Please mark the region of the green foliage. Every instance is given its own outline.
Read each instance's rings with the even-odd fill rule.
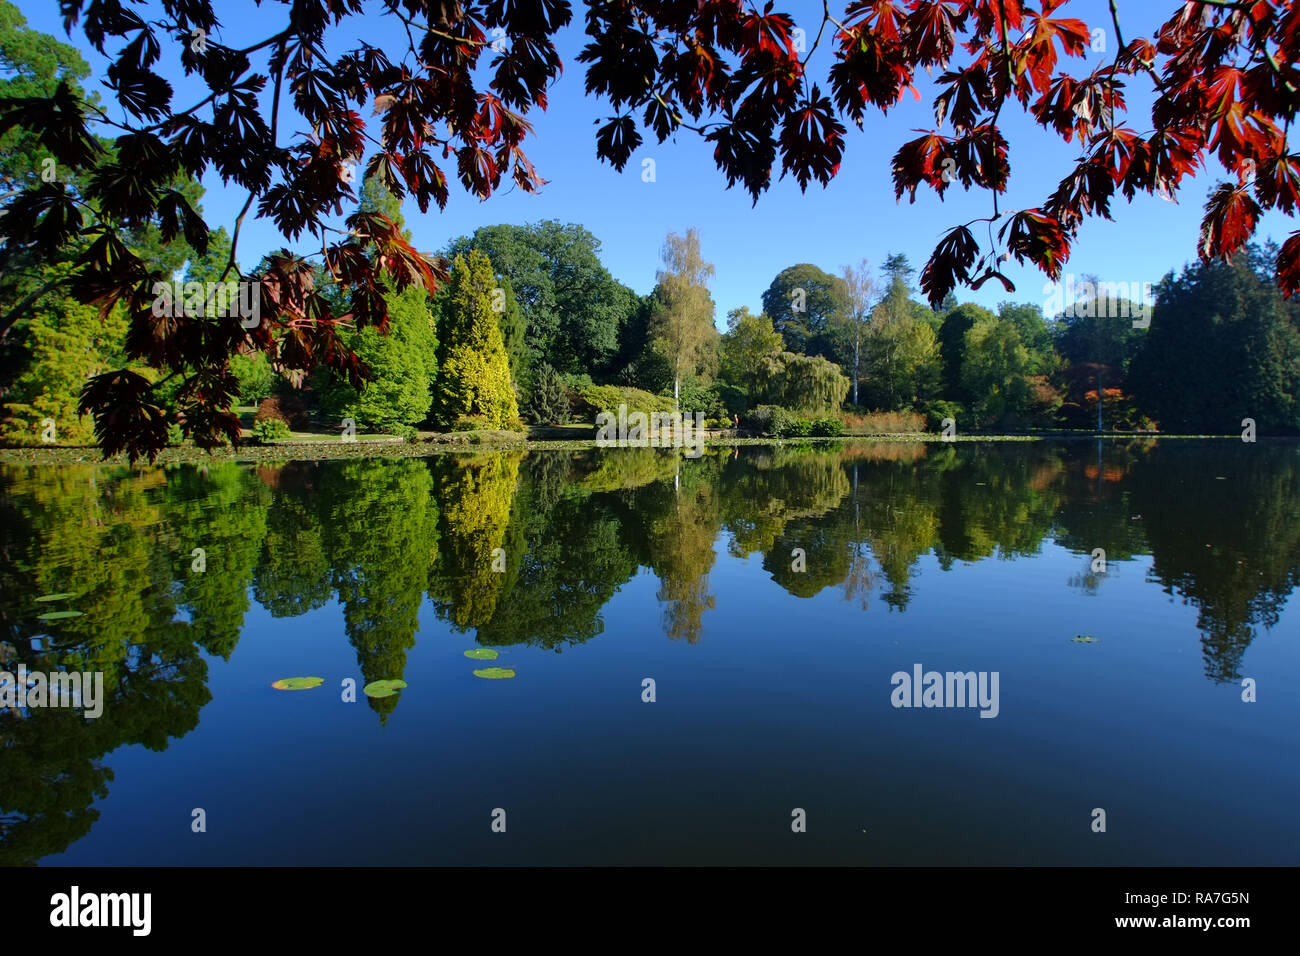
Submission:
[[[524,341],[533,361],[548,363],[561,372],[609,373],[619,351],[619,340],[640,305],[639,296],[613,278],[599,260],[600,242],[583,226],[548,220],[530,225],[498,225],[479,228],[472,237],[457,238],[446,251],[449,261],[474,249],[486,254],[499,275],[508,281],[521,309],[525,327]]]
[[[771,376],[761,390],[762,396],[770,402],[789,408],[811,411],[831,411],[839,408],[847,395],[850,383],[835,364],[819,356],[804,356],[784,351],[769,369]]]
[[[745,306],[728,313],[728,331],[722,335],[719,347],[719,374],[723,381],[740,390],[751,399],[760,399],[771,380],[778,374],[783,348],[783,338],[766,314],[752,315]]]
[[[925,416],[926,426],[929,431],[938,432],[942,431],[944,419],[951,419],[958,429],[964,429],[970,427],[971,421],[964,407],[959,403],[948,400],[935,400],[925,404],[922,410]]]
[[[1016,330],[1029,355],[1027,371],[1029,375],[1049,375],[1055,372],[1061,361],[1055,351],[1052,330],[1044,316],[1040,305],[1036,303],[1001,302],[998,308],[998,319],[1011,324]]]
[[[1029,364],[1029,356],[1012,324],[990,316],[976,322],[966,333],[961,379],[962,389],[974,399],[970,408],[975,428],[986,428],[1020,423],[1030,404],[1030,394],[1026,374]]]
[[[780,406],[762,405],[753,409],[743,420],[747,428],[765,435],[781,437],[833,437],[843,433],[844,427],[842,420],[833,416],[821,416],[811,417]]]
[[[785,268],[777,275],[762,296],[763,311],[771,320],[773,327],[784,339],[784,350],[798,354],[817,354],[822,345],[818,340],[827,330],[832,320],[843,313],[847,306],[847,291],[841,278],[828,274],[815,265],[804,263]]]
[[[268,444],[278,441],[285,440],[291,437],[291,430],[288,424],[279,418],[267,418],[255,422],[251,430],[254,439],[263,444]]]
[[[372,326],[344,335],[345,341],[370,370],[370,378],[359,391],[321,371],[314,377],[321,394],[320,407],[330,419],[352,418],[360,428],[386,430],[399,425],[415,425],[426,419],[432,403],[431,389],[438,375],[439,342],[428,292],[414,285],[400,292],[385,286],[384,298],[389,314],[386,333]],[[363,182],[360,210],[387,215],[408,237],[399,200],[373,175]]]
[[[350,334],[349,344],[371,371],[371,377],[358,392],[345,382],[334,382],[324,388],[323,409],[331,419],[352,418],[360,428],[386,429],[398,424],[413,425],[426,419],[432,402],[431,385],[437,379],[439,345],[426,292],[413,286],[400,293],[387,293],[385,297],[389,308],[389,324],[386,334],[371,326]]]
[[[508,278],[500,277],[497,284],[498,293],[493,293],[503,306],[497,315],[511,376],[520,396],[526,399],[531,393],[534,383],[532,351],[528,344],[526,336],[527,328],[524,314]]]
[[[967,332],[979,321],[994,319],[993,313],[977,305],[968,303],[956,307],[944,315],[938,337],[939,350],[942,370],[940,394],[944,399],[961,403],[970,403],[973,398],[962,383],[961,372],[965,354]]]
[[[0,426],[0,439],[17,444],[41,444],[46,418],[55,421],[56,441],[62,444],[87,444],[95,440],[92,418],[78,414],[80,392],[88,377],[118,367],[124,360],[122,349],[128,324],[123,309],[113,308],[106,319],[101,319],[96,308],[73,301],[48,298],[32,312],[26,332],[31,357],[5,398]]]
[[[496,428],[487,417],[481,416],[462,416],[452,423],[450,431],[458,433],[490,430]]]
[[[265,353],[259,351],[250,355],[238,353],[231,357],[230,368],[238,384],[238,396],[241,404],[254,405],[271,395],[275,380],[275,374]]]
[[[509,428],[518,426],[519,416],[515,393],[510,377],[509,364],[496,315],[492,309],[492,295],[496,285],[491,263],[485,255],[475,249],[466,256],[457,255],[452,266],[450,284],[438,354],[439,378],[434,392],[433,419],[445,428],[465,419],[482,419],[488,428]]]
[[[691,227],[683,237],[670,232],[662,249],[663,267],[657,274],[657,297],[662,306],[653,311],[650,318],[649,335],[653,349],[665,357],[672,370],[674,394],[678,396],[682,380],[695,375],[711,375],[716,369],[718,333],[713,320],[715,306],[708,290],[708,281],[714,274],[714,266],[702,259],[698,230]]]
[[[608,412],[617,416],[620,405],[626,406],[628,413],[674,412],[676,406],[671,396],[655,395],[638,389],[625,387],[589,385],[576,391],[573,397],[573,409],[581,421],[594,423],[599,412]]]
[[[1159,284],[1149,330],[1131,369],[1131,389],[1142,409],[1156,419],[1162,431],[1240,434],[1243,418],[1253,418],[1260,433],[1300,431],[1300,303],[1284,300],[1273,284],[1270,250],[1251,246],[1231,264],[1198,262],[1185,268],[1176,278],[1172,273]]]
[[[784,411],[777,406],[764,404],[753,407],[742,417],[742,424],[749,430],[765,435],[775,435],[775,423],[778,413]]]
[[[570,419],[570,402],[569,389],[557,371],[547,363],[542,363],[536,371],[530,403],[528,407],[529,416],[535,424],[567,424]]]
[[[831,416],[825,416],[814,419],[811,423],[810,434],[815,437],[834,437],[842,435],[844,431],[844,424],[841,419]]]
[[[727,409],[720,396],[718,389],[714,384],[705,382],[697,377],[689,377],[682,381],[679,399],[679,406],[685,416],[701,411],[707,418],[719,418],[727,415]]]

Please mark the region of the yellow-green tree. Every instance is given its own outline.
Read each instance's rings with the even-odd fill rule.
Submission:
[[[716,349],[719,334],[713,323],[713,304],[708,292],[708,281],[714,274],[714,266],[701,258],[698,229],[690,228],[685,237],[669,233],[662,250],[664,268],[656,275],[663,305],[652,315],[650,331],[655,348],[667,359],[673,370],[675,400],[679,400],[681,381],[701,368],[710,349]]]
[[[439,332],[438,379],[434,392],[433,417],[440,426],[449,427],[462,423],[485,428],[512,428],[520,425],[515,391],[512,384],[508,359],[495,309],[504,306],[505,292],[499,288],[488,256],[472,249],[467,256],[456,255],[451,271],[449,296]]]
[[[102,319],[96,308],[69,300],[48,300],[32,311],[27,333],[32,359],[17,377],[0,411],[0,438],[25,445],[43,442],[47,421],[54,421],[53,440],[59,443],[85,444],[94,441],[93,423],[89,415],[79,415],[78,404],[81,389],[88,377],[106,371],[120,361],[127,323],[122,309],[114,308]]]

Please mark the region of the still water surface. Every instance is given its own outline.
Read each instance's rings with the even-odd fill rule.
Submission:
[[[1294,864],[1300,861],[1300,614],[1289,600],[1300,581],[1300,445],[1168,441],[1131,443],[847,444],[833,447],[712,449],[699,461],[670,450],[544,451],[251,466],[218,463],[134,472],[112,467],[0,466],[0,637],[5,669],[103,671],[107,698],[100,719],[52,708],[0,712],[0,862],[63,864]],[[998,674],[998,716],[969,707],[894,708],[892,674],[923,669]],[[344,702],[346,679],[407,681],[394,697]],[[321,676],[314,690],[274,691],[275,679]],[[512,679],[484,680],[472,672],[493,665],[514,671]],[[464,657],[480,646],[501,652],[494,662]],[[207,832],[192,832],[194,809],[205,811]],[[1105,809],[1106,832],[1093,832],[1094,808]],[[805,811],[806,832],[792,832],[795,808]],[[498,807],[507,832],[492,832]]]

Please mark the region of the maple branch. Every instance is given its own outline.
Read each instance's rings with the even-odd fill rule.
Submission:
[[[284,60],[284,51],[287,40],[287,31],[281,35],[279,47],[279,62],[277,66],[273,94],[271,125],[269,136],[272,150],[277,142],[278,116],[285,65]],[[242,278],[243,274],[236,265],[236,258],[239,238],[243,223],[255,197],[255,191],[250,189],[249,194],[237,218],[232,234],[230,251],[228,261],[219,281],[223,283],[232,269]]]
[[[823,0],[823,17],[819,28],[818,33],[812,46],[808,51],[804,59],[801,63],[801,67],[806,69],[807,64],[820,43],[825,27],[831,18],[828,4],[828,0]]]

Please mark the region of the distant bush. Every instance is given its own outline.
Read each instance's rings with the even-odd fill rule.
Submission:
[[[573,410],[579,420],[595,423],[597,415],[605,411],[618,415],[619,405],[625,405],[629,414],[633,412],[673,412],[676,406],[672,397],[657,395],[635,388],[610,385],[590,385],[577,390],[572,397]]]
[[[785,411],[777,406],[769,405],[759,405],[746,412],[742,417],[742,424],[749,430],[765,435],[775,434],[774,423],[778,414]]]
[[[184,435],[181,426],[177,423],[172,423],[168,425],[167,442],[169,446],[178,446],[182,444],[184,439]]]
[[[285,421],[275,418],[268,418],[260,421],[256,421],[251,429],[253,437],[262,444],[267,444],[277,441],[291,438],[291,429]]]
[[[814,419],[811,424],[811,435],[815,437],[834,437],[842,435],[844,431],[844,423],[837,417],[825,416]]]
[[[307,403],[300,395],[290,393],[269,396],[260,401],[254,419],[255,423],[270,420],[278,420],[288,425],[290,429],[302,429],[307,423],[309,409]]]
[[[716,393],[727,413],[743,415],[750,407],[749,397],[743,389],[735,385],[723,382],[718,382],[713,386]]]
[[[797,413],[782,409],[782,413],[778,418],[775,425],[775,434],[780,437],[808,437],[812,435],[813,421]]]
[[[493,429],[495,424],[483,416],[461,416],[452,424],[451,429],[454,432],[466,432]]]
[[[557,373],[554,368],[544,361],[537,369],[535,374],[531,399],[527,409],[530,417],[534,423],[541,425],[558,425],[567,424],[570,419],[570,391],[562,376]]]
[[[408,442],[414,442],[418,435],[417,429],[410,425],[396,423],[388,425],[385,429],[386,433],[399,437]]]
[[[859,435],[882,434],[908,434],[926,432],[927,417],[913,410],[873,412],[863,414],[848,414],[844,416],[844,423],[848,434]]]

